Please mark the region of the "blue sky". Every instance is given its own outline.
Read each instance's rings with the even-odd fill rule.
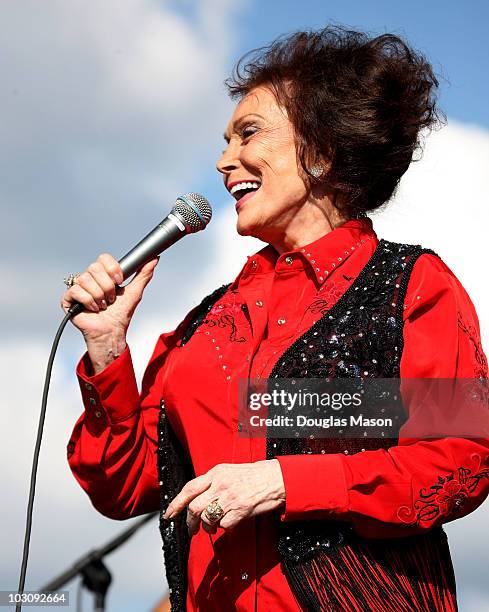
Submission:
[[[484,0],[474,0],[463,2],[454,0],[414,1],[407,2],[383,0],[368,2],[356,0],[296,2],[292,0],[286,0],[279,2],[254,2],[243,13],[240,23],[243,33],[242,48],[264,44],[278,33],[305,28],[318,28],[331,21],[374,33],[392,32],[404,36],[417,48],[426,54],[438,72],[439,66],[452,85],[442,84],[442,95],[441,102],[448,115],[456,119],[489,127],[489,80],[487,76],[489,49],[487,30],[489,23],[489,3]]]
[[[377,33],[389,31],[403,35],[425,54],[450,83],[442,81],[440,102],[448,117],[448,126],[427,139],[425,157],[409,169],[392,204],[373,219],[379,237],[432,247],[457,274],[478,310],[486,353],[489,345],[489,290],[481,280],[486,278],[488,209],[487,170],[489,166],[488,43],[489,2],[481,1],[381,1],[121,0],[53,0],[40,6],[39,0],[3,0],[0,18],[0,215],[2,299],[0,303],[0,370],[4,379],[0,415],[0,488],[8,504],[0,505],[3,525],[0,588],[11,589],[17,585],[29,476],[45,366],[52,338],[62,316],[58,303],[66,273],[82,270],[103,251],[119,257],[164,217],[178,194],[197,190],[212,202],[215,216],[206,231],[187,238],[165,253],[131,325],[128,338],[139,380],[159,334],[174,328],[190,308],[214,288],[233,279],[249,254],[260,248],[254,240],[236,236],[234,203],[213,166],[223,147],[222,133],[233,109],[222,83],[241,54],[298,28],[319,28],[332,21]],[[34,590],[92,547],[107,540],[126,526],[97,513],[67,468],[66,443],[82,408],[74,368],[85,348],[80,334],[69,326],[62,339],[55,364],[41,454],[27,585]],[[115,577],[107,611],[130,612],[147,611],[164,591],[161,543],[155,526],[148,526],[108,561]],[[487,546],[479,534],[488,532],[489,502],[474,514],[447,527],[451,541],[463,612],[484,612],[488,609]],[[71,584],[73,602],[76,584]]]
[[[466,2],[451,0],[420,1],[414,0],[407,2],[383,0],[368,1],[354,0],[264,1],[255,0],[238,4],[232,55],[228,59],[226,66],[229,72],[239,56],[251,49],[265,45],[281,34],[301,29],[320,28],[329,23],[336,23],[375,34],[390,32],[402,36],[415,48],[427,56],[440,78],[439,101],[448,118],[489,128],[489,38],[487,34],[489,23],[489,3],[484,0],[473,0]],[[191,20],[195,9],[194,1],[174,2],[169,3]],[[206,187],[217,194],[212,176],[207,176]]]
[[[283,0],[279,2],[254,0],[242,4],[237,25],[236,56],[250,49],[267,44],[278,35],[300,29],[320,28],[329,23],[333,22],[376,34],[390,32],[403,36],[416,48],[426,54],[433,64],[437,73],[442,73],[449,82],[441,81],[441,104],[449,116],[456,119],[489,127],[489,80],[487,76],[489,57],[489,38],[487,34],[489,23],[489,3],[484,0],[473,0],[462,2],[455,0],[412,1],[407,2],[383,0],[368,1],[354,0],[311,0],[305,1]],[[188,18],[193,8],[193,2],[174,2],[175,9],[179,3],[182,11]],[[227,65],[232,66],[233,57]]]

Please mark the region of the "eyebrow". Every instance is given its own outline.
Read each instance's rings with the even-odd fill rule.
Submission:
[[[255,113],[249,113],[241,117],[234,123],[232,127],[232,131],[235,132],[237,128],[239,128],[242,124],[246,122],[246,119],[253,116],[261,119],[264,120],[264,118],[262,115]],[[227,133],[228,132],[224,132],[223,137],[226,142],[229,142],[230,139]]]

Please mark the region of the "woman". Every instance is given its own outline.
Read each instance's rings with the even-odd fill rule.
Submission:
[[[487,363],[480,344],[478,319],[469,297],[453,273],[436,254],[418,246],[379,241],[366,213],[386,203],[412,160],[421,129],[431,127],[438,118],[433,94],[438,84],[427,61],[394,35],[374,37],[333,27],[316,32],[298,32],[259,51],[237,70],[227,87],[239,101],[224,134],[228,145],[216,165],[236,203],[238,234],[258,237],[269,245],[249,258],[236,280],[207,297],[173,332],[161,334],[138,393],[125,333],[158,261],[149,262],[123,290],[115,286],[123,280],[115,258],[102,254],[61,298],[65,311],[77,300],[88,309],[72,321],[82,332],[88,348],[77,369],[85,407],[67,447],[72,472],[100,512],[118,520],[162,508],[161,527],[173,610],[456,610],[455,583],[443,523],[463,516],[479,506],[488,494],[488,445],[485,439],[350,439],[316,440],[243,437],[238,408],[239,379],[331,377],[436,378],[487,377]]]

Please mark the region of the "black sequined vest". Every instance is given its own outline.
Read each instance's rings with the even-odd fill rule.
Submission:
[[[331,308],[308,330],[291,345],[278,360],[268,379],[340,377],[359,378],[399,378],[403,343],[403,318],[404,300],[410,275],[417,258],[423,253],[435,253],[418,245],[403,244],[380,240],[374,253],[354,282]],[[166,521],[161,517],[169,502],[194,475],[189,457],[183,450],[168,424],[162,400],[160,416],[158,460],[162,509],[160,523],[172,611],[185,610],[189,541],[183,512],[174,521]],[[278,546],[284,571],[291,587],[305,610],[321,610],[320,605],[308,585],[312,579],[307,564],[320,554],[332,554],[344,545],[364,547],[370,544],[355,534],[347,522],[314,520],[281,522],[277,516]],[[267,439],[267,459],[287,454],[348,452],[349,454],[393,446],[397,443],[397,438],[381,439],[340,439],[272,438]],[[205,299],[196,310],[190,324],[182,332],[184,343],[188,340],[213,306],[226,293],[227,287],[223,286]]]

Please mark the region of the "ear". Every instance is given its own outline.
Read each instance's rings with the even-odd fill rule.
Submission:
[[[331,162],[322,154],[319,151],[315,150],[307,153],[305,157],[307,171],[310,177],[317,180],[326,177],[327,174],[331,166]]]
[[[318,163],[313,165],[308,168],[308,172],[316,179],[320,179],[323,176],[324,172],[324,167],[320,164]]]

